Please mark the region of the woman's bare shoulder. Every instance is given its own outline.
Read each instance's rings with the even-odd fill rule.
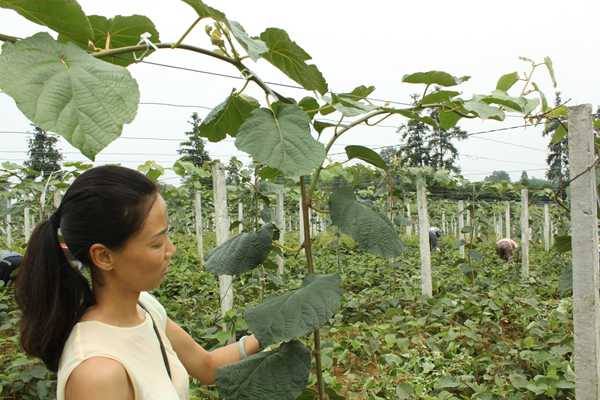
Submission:
[[[72,371],[67,381],[65,389],[65,400],[77,400],[81,399],[92,400],[108,399],[121,400],[134,400],[133,386],[125,369],[121,363],[115,360],[105,357],[91,357],[80,364]]]

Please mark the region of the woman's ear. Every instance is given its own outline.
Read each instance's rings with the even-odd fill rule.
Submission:
[[[90,258],[94,265],[101,269],[101,270],[108,271],[112,270],[114,267],[114,256],[112,251],[104,245],[96,243],[91,246],[89,250],[89,254]]]

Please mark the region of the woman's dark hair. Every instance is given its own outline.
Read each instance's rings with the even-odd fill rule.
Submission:
[[[89,268],[94,285],[103,283],[89,256],[89,248],[97,242],[113,249],[120,249],[133,234],[140,230],[158,192],[158,186],[139,171],[117,166],[100,166],[88,170],[77,177],[66,192],[58,209],[48,220],[37,225],[29,240],[23,261],[16,280],[16,301],[22,313],[20,324],[20,342],[27,354],[41,358],[49,370],[56,372],[64,345],[73,327],[79,320],[87,308],[95,303],[95,297],[86,277],[78,270],[70,265],[59,244],[57,232],[60,227],[64,241],[73,256]]]

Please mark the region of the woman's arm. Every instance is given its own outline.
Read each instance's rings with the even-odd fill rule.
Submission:
[[[170,319],[167,319],[166,331],[167,336],[180,360],[190,375],[204,384],[213,384],[215,381],[216,370],[224,366],[240,361],[241,357],[239,346],[237,342],[217,349],[210,352],[206,351],[203,347],[196,343],[193,338],[178,325]],[[245,339],[245,350],[248,356],[259,351],[259,343],[253,334]]]

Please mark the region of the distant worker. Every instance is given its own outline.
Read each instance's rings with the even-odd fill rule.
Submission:
[[[518,244],[512,239],[505,238],[497,241],[496,244],[496,252],[499,257],[505,261],[511,261],[513,254],[514,250],[518,249]]]
[[[12,279],[12,275],[14,271],[18,268],[21,262],[22,258],[20,254],[13,252],[4,250],[0,250],[0,280],[3,281],[5,286],[9,284]]]
[[[440,228],[436,227],[431,227],[429,231],[429,238],[430,250],[433,250],[432,251],[437,249],[438,241],[441,237],[442,236],[442,232]]]

